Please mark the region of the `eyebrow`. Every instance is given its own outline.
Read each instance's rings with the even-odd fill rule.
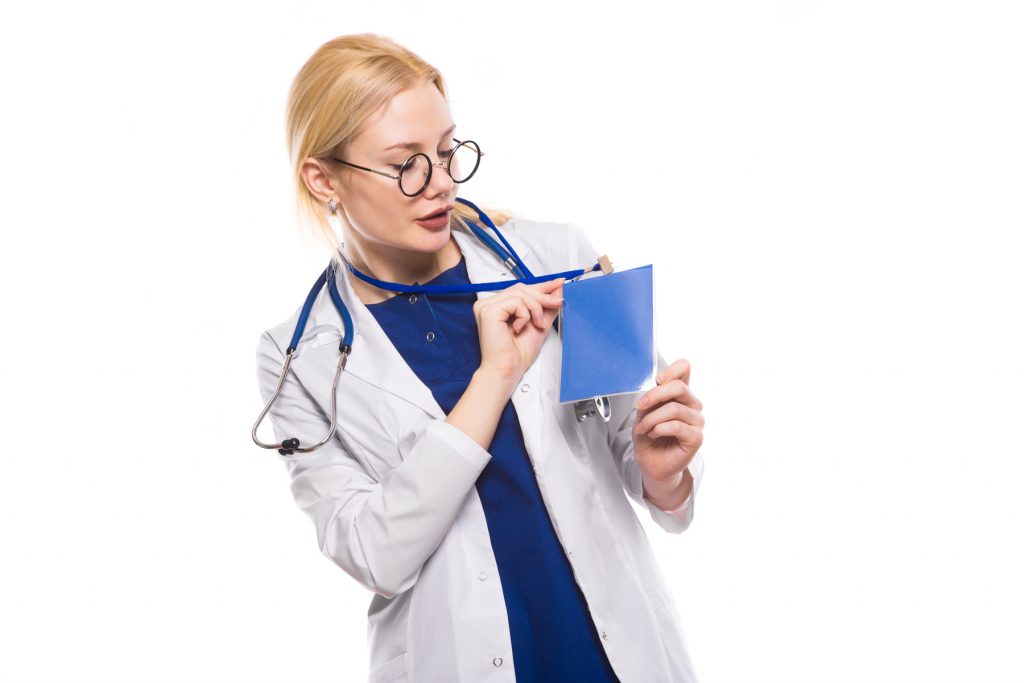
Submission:
[[[418,147],[420,143],[412,142],[405,142],[403,143],[398,143],[388,147],[383,151],[390,151],[388,150],[399,148],[414,149]],[[441,135],[441,139],[448,136],[456,129],[456,125],[454,124]]]

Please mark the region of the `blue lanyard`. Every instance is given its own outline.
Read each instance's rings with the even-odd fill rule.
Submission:
[[[458,196],[456,200],[474,209],[482,222],[497,234],[501,244],[497,242],[479,226],[471,221],[466,221],[475,235],[499,257],[506,266],[516,275],[516,279],[487,283],[474,283],[455,285],[408,285],[378,280],[360,272],[341,254],[345,264],[351,273],[366,282],[380,288],[401,293],[420,293],[437,294],[501,290],[518,283],[534,284],[565,277],[568,281],[590,271],[597,270],[601,267],[597,264],[588,269],[576,269],[537,277],[532,274],[512,247],[487,215],[473,203]],[[333,257],[331,263],[319,277],[307,296],[290,342],[289,353],[296,349],[315,300],[325,283],[332,301],[342,318],[345,330],[339,346],[341,352],[350,354],[354,326],[348,310],[337,288],[336,272],[339,263]]]

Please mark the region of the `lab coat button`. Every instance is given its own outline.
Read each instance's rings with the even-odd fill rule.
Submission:
[[[525,392],[529,391],[530,385],[528,384],[523,384],[521,387],[521,391],[524,392]]]
[[[479,580],[481,581],[485,581],[488,577],[488,575],[486,571],[481,571],[478,575]]]
[[[427,333],[426,337],[427,341],[433,341],[435,338],[435,332],[431,331]]]
[[[602,631],[601,635],[604,640],[607,640],[608,638],[607,633],[604,631]]]
[[[498,657],[493,658],[493,663],[495,667],[499,667],[501,666],[503,662],[502,658]]]

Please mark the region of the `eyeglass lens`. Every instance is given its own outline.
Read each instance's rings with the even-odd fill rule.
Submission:
[[[473,141],[468,140],[459,144],[446,158],[441,158],[449,174],[456,183],[466,182],[476,171],[480,162],[480,151],[478,145]],[[402,192],[411,196],[421,193],[426,187],[429,181],[431,172],[431,163],[428,155],[417,153],[408,159],[401,172],[399,181]]]

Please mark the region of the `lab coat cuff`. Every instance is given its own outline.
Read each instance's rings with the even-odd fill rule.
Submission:
[[[475,440],[460,429],[445,420],[438,419],[428,429],[432,431],[434,435],[441,439],[474,471],[479,474],[491,459],[491,454],[480,446]]]
[[[694,516],[694,507],[695,499],[703,475],[704,465],[702,455],[698,452],[694,456],[687,468],[693,478],[693,485],[690,495],[679,507],[668,511],[662,510],[645,498],[645,502],[653,519],[661,526],[670,532],[679,533],[686,530],[691,523]]]

